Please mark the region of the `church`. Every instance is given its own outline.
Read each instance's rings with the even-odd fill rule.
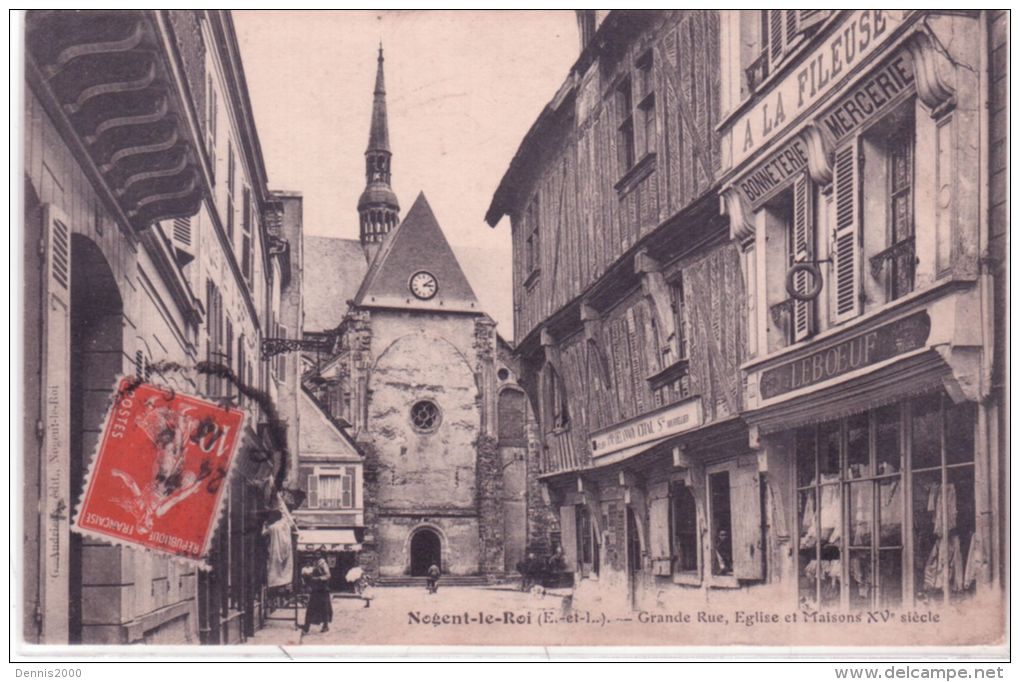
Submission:
[[[432,564],[465,584],[509,576],[527,551],[550,552],[559,542],[555,518],[543,500],[538,482],[538,439],[531,407],[520,384],[510,345],[497,334],[494,320],[484,312],[423,191],[401,220],[400,203],[390,184],[393,156],[389,141],[383,53],[380,46],[368,145],[365,154],[366,186],[357,204],[359,239],[305,235],[304,240],[304,340],[319,340],[318,350],[303,353],[300,477],[308,498],[294,514],[299,527],[299,551],[325,550],[334,574],[358,565],[387,585],[424,575]]]

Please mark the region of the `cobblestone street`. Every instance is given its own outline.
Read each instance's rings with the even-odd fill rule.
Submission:
[[[430,645],[465,643],[499,645],[531,644],[539,639],[538,622],[544,612],[547,618],[560,618],[565,598],[551,594],[539,596],[517,590],[510,585],[497,587],[441,587],[437,594],[429,594],[421,587],[397,587],[377,588],[370,607],[366,608],[362,600],[333,595],[334,618],[328,632],[319,632],[321,626],[315,626],[305,635],[294,625],[294,610],[274,612],[272,620],[246,643],[257,646],[333,646],[405,644]],[[302,623],[305,612],[302,608],[297,614]]]

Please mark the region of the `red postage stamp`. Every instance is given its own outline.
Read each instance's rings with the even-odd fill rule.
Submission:
[[[91,465],[73,527],[80,532],[165,553],[187,560],[203,562],[214,532],[245,416],[241,411],[130,379],[122,379],[102,434],[100,448]]]

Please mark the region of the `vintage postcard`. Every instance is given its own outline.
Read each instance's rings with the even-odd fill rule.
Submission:
[[[1008,10],[243,11],[126,9],[19,13],[24,72],[12,76],[23,97],[14,136],[20,149],[21,418],[12,495],[18,500],[14,616],[20,655],[92,655],[113,644],[144,656],[170,645],[208,652],[239,644],[253,655],[329,655],[354,646],[543,647],[631,648],[643,655],[807,651],[838,658],[852,651],[999,657],[1009,654]]]

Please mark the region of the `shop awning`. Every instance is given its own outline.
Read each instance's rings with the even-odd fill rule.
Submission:
[[[671,435],[649,441],[623,449],[601,456],[593,458],[593,465],[597,467],[624,461],[629,459],[642,453],[648,451],[669,440],[677,438],[678,434],[671,434]]]
[[[310,551],[321,550],[329,552],[346,551],[357,551],[361,550],[361,544],[356,541],[354,530],[350,529],[309,529],[298,531],[298,551]]]

